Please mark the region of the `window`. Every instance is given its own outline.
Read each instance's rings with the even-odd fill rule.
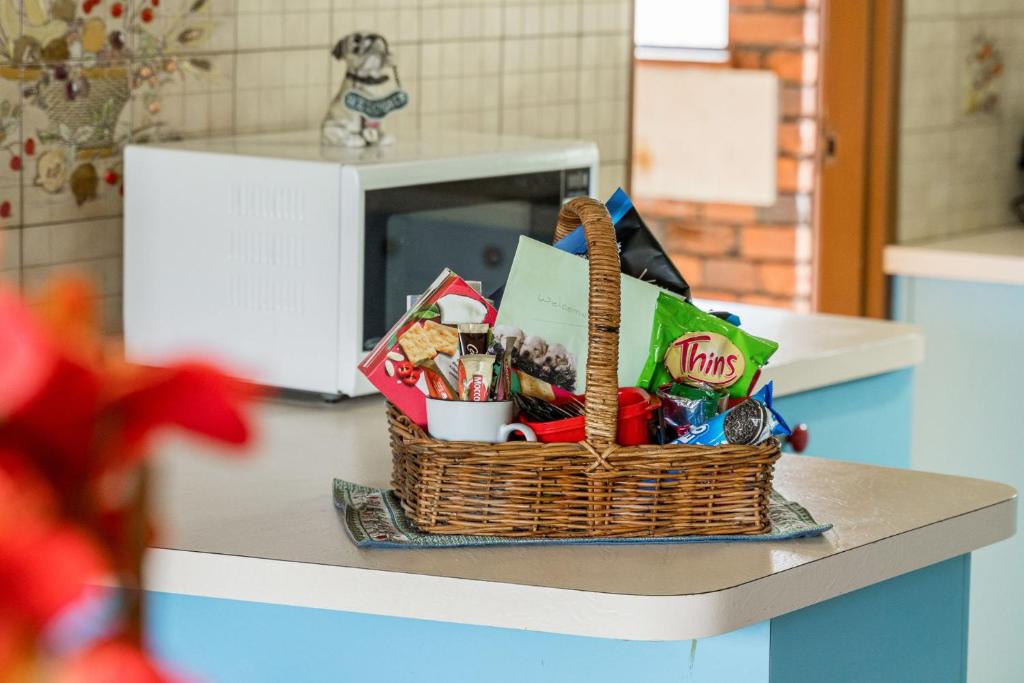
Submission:
[[[636,0],[635,31],[636,57],[642,59],[718,62],[727,61],[729,0]]]

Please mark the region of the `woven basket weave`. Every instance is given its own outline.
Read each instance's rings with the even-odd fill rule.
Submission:
[[[620,264],[611,219],[603,204],[588,198],[576,198],[564,205],[558,220],[556,240],[583,223],[589,250],[589,341],[586,374],[585,441],[577,443],[510,442],[497,444],[447,441],[432,438],[390,404],[388,414],[393,460],[393,485],[410,519],[424,532],[527,537],[585,537],[756,534],[769,531],[768,504],[774,465],[781,452],[775,439],[757,446],[616,445]]]

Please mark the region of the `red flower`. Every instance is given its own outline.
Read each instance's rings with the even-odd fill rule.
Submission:
[[[76,280],[54,287],[38,313],[43,324],[37,323],[26,308],[13,294],[0,290],[0,413],[8,413],[0,425],[0,446],[27,453],[60,492],[79,491],[88,481],[96,481],[106,472],[139,461],[149,444],[149,437],[161,427],[174,426],[232,445],[246,444],[250,434],[243,405],[253,397],[253,389],[208,365],[195,362],[160,369],[139,367],[119,361],[104,360],[100,342],[96,338],[91,291]]]
[[[167,683],[183,680],[168,673],[138,649],[126,643],[114,640],[99,643],[73,659],[60,673],[57,679],[57,683]]]
[[[74,526],[60,522],[56,515],[56,502],[45,483],[17,453],[0,452],[0,625],[22,624],[34,630],[40,630],[58,613],[81,596],[88,582],[99,579],[108,572],[108,565],[97,545],[90,536]]]
[[[27,680],[33,678],[35,656],[46,651],[40,636],[57,615],[85,597],[86,586],[111,573],[126,586],[138,586],[143,548],[153,532],[147,511],[146,470],[139,466],[159,429],[174,426],[236,447],[251,439],[245,407],[255,390],[208,365],[196,361],[158,370],[131,365],[110,352],[97,330],[94,291],[81,280],[64,280],[53,286],[43,300],[30,309],[14,292],[0,286],[0,680],[11,674]],[[60,671],[61,682],[145,682],[171,679],[143,653],[125,642],[107,641],[86,650]],[[141,592],[122,609],[120,631],[131,639],[140,637]]]
[[[128,449],[130,458],[146,447],[148,439],[155,430],[172,425],[231,445],[243,445],[250,439],[250,430],[239,406],[253,395],[254,390],[241,382],[228,377],[213,367],[199,363],[187,363],[164,369],[154,369],[137,378],[122,395],[112,398],[107,409],[117,416],[122,428],[123,445]]]
[[[52,374],[55,364],[55,356],[46,337],[33,320],[30,313],[13,290],[0,287],[0,418],[23,405],[38,392],[47,378]]]

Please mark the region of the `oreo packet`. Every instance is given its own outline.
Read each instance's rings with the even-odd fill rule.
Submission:
[[[749,399],[718,415],[702,425],[693,427],[673,442],[679,444],[716,446],[725,444],[748,445],[756,445],[773,436],[788,436],[792,431],[773,406],[773,383],[770,382]]]
[[[727,391],[732,398],[746,397],[755,375],[778,348],[777,342],[754,336],[722,319],[701,310],[695,306],[665,293],[660,293],[656,304],[647,359],[635,385],[652,391],[672,381],[698,387],[704,386]]]
[[[619,187],[605,204],[613,222],[620,255],[621,272],[675,293],[691,301],[690,287],[641,217],[627,194]],[[587,256],[587,245],[584,230],[581,225],[553,245],[557,248],[578,255]]]

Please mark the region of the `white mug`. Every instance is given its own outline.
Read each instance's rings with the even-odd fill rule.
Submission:
[[[514,401],[465,401],[426,398],[428,428],[430,435],[440,440],[477,441],[492,443],[505,442],[515,431],[523,434],[527,441],[537,441],[536,435],[533,430],[525,424],[512,422],[515,412]]]

